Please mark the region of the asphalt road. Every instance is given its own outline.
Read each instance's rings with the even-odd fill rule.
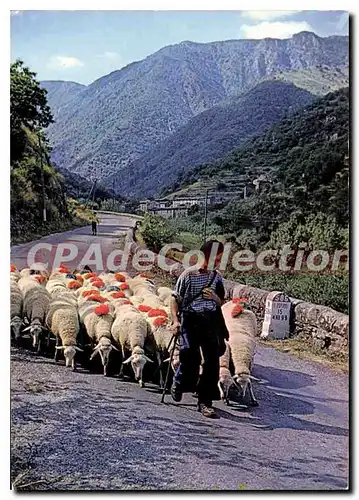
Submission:
[[[110,253],[118,247],[118,238],[121,234],[125,234],[128,228],[134,226],[135,222],[134,218],[122,215],[102,214],[98,212],[100,220],[97,230],[97,236],[92,236],[92,231],[91,226],[86,226],[69,231],[46,236],[38,240],[13,246],[11,248],[11,262],[21,269],[28,266],[28,259],[29,253],[36,245],[47,244],[51,244],[51,249],[45,248],[39,248],[36,254],[36,262],[47,262],[52,269],[57,251],[59,256],[64,255],[60,262],[65,263],[71,270],[80,265],[91,244],[98,244],[97,248],[94,248],[94,252],[101,256],[100,261],[100,265],[102,269],[96,264],[90,264],[90,267],[97,271],[102,270],[106,268],[106,260]],[[68,259],[69,245],[73,245],[76,253],[73,258]],[[63,249],[59,248],[60,243],[68,247]],[[89,255],[90,259],[95,258],[96,254]],[[55,267],[59,267],[55,263]]]
[[[348,484],[348,377],[316,363],[300,360],[271,348],[260,347],[256,354],[253,374],[262,380],[253,384],[260,407],[244,411],[234,403],[229,409],[219,402],[215,404],[220,418],[213,420],[206,419],[196,412],[195,399],[187,394],[181,403],[174,403],[168,395],[165,404],[160,404],[160,395],[152,383],[141,389],[132,382],[90,373],[83,368],[74,373],[51,359],[39,356],[23,349],[12,348],[11,381],[12,405],[12,439],[15,461],[28,453],[28,446],[33,447],[28,482],[42,481],[28,489],[75,490],[156,489],[181,490],[267,490],[319,490],[346,489]],[[114,242],[112,235],[119,234],[131,221],[106,217],[103,225],[105,234],[96,236],[111,248]],[[58,244],[62,238],[79,241],[83,245],[97,237],[87,236],[88,230],[83,229],[46,238]],[[24,255],[24,244],[12,249],[12,261],[20,263]]]

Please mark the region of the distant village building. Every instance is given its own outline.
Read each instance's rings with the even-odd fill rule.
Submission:
[[[139,207],[140,211],[155,214],[167,218],[175,218],[187,216],[190,208],[194,206],[204,206],[206,202],[206,195],[205,197],[202,192],[197,196],[193,195],[189,196],[178,196],[173,198],[172,200],[167,198],[152,200],[145,199],[140,201]],[[207,195],[207,205],[211,205],[228,201],[234,197],[238,196],[242,196],[242,191],[230,191],[225,192],[212,192]]]
[[[255,191],[258,193],[262,190],[264,186],[268,185],[271,181],[268,179],[263,175],[261,175],[253,181],[253,185],[255,186]]]

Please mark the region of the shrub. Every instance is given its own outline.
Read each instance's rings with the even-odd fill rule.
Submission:
[[[144,241],[147,247],[156,252],[158,252],[164,244],[169,243],[173,240],[175,234],[168,223],[167,220],[159,216],[147,213],[146,213],[140,225],[140,231],[142,235]]]

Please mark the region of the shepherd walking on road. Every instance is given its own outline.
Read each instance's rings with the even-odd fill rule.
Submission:
[[[97,235],[97,225],[99,221],[98,216],[97,218],[96,212],[94,212],[92,222],[91,221],[92,229],[92,235]]]
[[[224,249],[223,244],[214,240],[202,244],[201,251],[204,256],[204,263],[200,269],[187,269],[180,276],[177,282],[172,303],[172,325],[174,330],[180,334],[180,364],[175,374],[171,392],[172,398],[177,402],[181,401],[183,392],[198,392],[198,409],[205,417],[216,417],[212,404],[213,400],[220,399],[218,387],[219,371],[219,358],[225,351],[225,344],[224,339],[228,339],[228,333],[222,313],[221,306],[225,297],[225,292],[222,278],[215,268],[220,262]],[[208,264],[214,247],[214,262],[213,267]],[[202,373],[199,377],[199,370],[201,363],[201,350],[203,355]]]

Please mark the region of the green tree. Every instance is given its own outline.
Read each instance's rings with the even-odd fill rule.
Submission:
[[[24,128],[28,129],[32,132],[37,131],[48,126],[54,121],[49,107],[47,103],[47,91],[40,87],[39,83],[36,79],[36,74],[26,67],[21,60],[18,60],[10,65],[10,122],[11,144],[11,159],[12,163],[18,161],[24,155],[26,144],[26,133]]]

